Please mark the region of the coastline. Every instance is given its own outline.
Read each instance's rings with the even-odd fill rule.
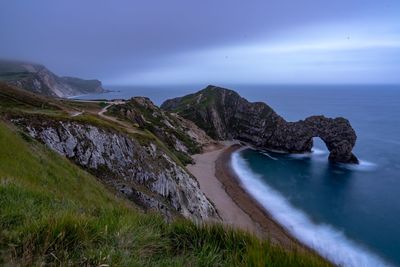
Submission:
[[[214,150],[207,149],[204,153],[192,156],[196,164],[187,166],[187,169],[196,177],[199,182],[201,189],[214,204],[219,213],[224,224],[231,227],[241,229],[252,233],[263,239],[268,239],[272,242],[281,245],[287,249],[305,251],[312,253],[321,257],[317,252],[302,243],[293,236],[270,215],[241,185],[240,181],[230,166],[230,162],[231,154],[244,146],[234,142],[225,142],[222,148],[217,146]]]
[[[215,163],[215,177],[221,182],[224,187],[224,189],[232,200],[252,219],[252,222],[260,226],[263,232],[263,238],[268,237],[273,242],[278,243],[287,248],[298,248],[303,249],[304,245],[300,243],[297,239],[292,236],[277,222],[273,218],[242,186],[238,177],[230,165],[231,154],[243,147],[240,145],[236,144],[224,149],[218,158]]]

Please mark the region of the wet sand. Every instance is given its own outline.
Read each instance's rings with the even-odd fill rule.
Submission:
[[[255,200],[242,188],[236,175],[232,170],[230,164],[231,154],[242,146],[230,142],[226,142],[223,147],[217,147],[213,150],[208,150],[204,153],[193,156],[195,163],[194,165],[188,165],[188,169],[197,179],[202,190],[210,200],[214,203],[223,222],[227,225],[254,233],[261,238],[269,238],[273,243],[277,243],[289,249],[295,249],[311,251],[288,233],[285,229],[276,222],[269,213],[262,208],[259,203]]]

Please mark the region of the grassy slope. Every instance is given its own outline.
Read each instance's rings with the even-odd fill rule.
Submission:
[[[185,133],[178,128],[172,129],[165,124],[164,120],[167,119],[173,122],[178,123],[174,117],[166,114],[162,114],[162,112],[159,108],[155,107],[151,110],[139,104],[136,101],[132,100],[123,105],[114,105],[108,109],[107,114],[110,116],[116,117],[126,122],[132,123],[131,119],[124,115],[123,114],[122,110],[130,110],[142,115],[146,121],[145,125],[137,126],[150,132],[164,143],[168,150],[172,152],[184,165],[193,164],[193,161],[189,154],[199,154],[202,148]],[[175,149],[175,140],[169,137],[174,136],[188,148],[188,154]]]
[[[108,264],[123,266],[130,265],[244,265],[263,266],[268,263],[272,266],[315,266],[325,264],[312,256],[286,252],[265,242],[261,243],[253,237],[238,231],[225,229],[221,226],[196,226],[186,221],[175,222],[169,225],[163,222],[162,218],[153,214],[144,214],[127,203],[112,194],[91,176],[62,157],[47,149],[42,145],[2,123],[0,127],[0,200],[0,242],[3,263],[30,265],[43,263],[91,265]]]
[[[168,225],[157,214],[145,214],[136,208],[129,202],[119,198],[110,190],[88,173],[0,119],[0,265],[17,265],[30,266],[45,263],[49,265],[93,265],[108,264],[114,266],[242,266],[323,266],[328,264],[313,255],[286,251],[276,246],[272,246],[267,242],[261,242],[254,237],[239,231],[229,230],[220,225],[208,226],[197,226],[187,221],[178,221]]]

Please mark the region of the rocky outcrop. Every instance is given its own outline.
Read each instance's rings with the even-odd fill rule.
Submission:
[[[312,137],[319,137],[324,141],[330,153],[329,158],[332,162],[349,163],[359,163],[352,151],[356,141],[356,134],[349,121],[343,118],[337,118],[333,119],[322,116],[313,116],[299,122],[287,122],[270,107],[264,103],[259,102],[251,103],[241,97],[234,91],[209,85],[207,88],[196,93],[182,97],[168,100],[162,104],[161,108],[171,112],[176,112],[181,116],[192,121],[212,137],[219,140],[236,139],[247,142],[259,148],[291,153],[299,153],[310,152],[313,145]]]
[[[48,118],[21,117],[11,119],[16,124],[23,128],[33,137],[42,142],[52,149],[70,159],[122,193],[139,205],[148,209],[156,209],[170,219],[176,214],[180,214],[195,221],[201,221],[219,218],[214,206],[206,197],[200,189],[197,180],[193,177],[182,167],[172,160],[168,154],[149,139],[142,138],[141,143],[123,133],[80,122],[55,120]]]
[[[357,138],[355,133],[348,120],[341,118],[337,118],[333,119],[322,116],[312,116],[307,118],[303,121],[293,122],[280,121],[275,131],[264,145],[273,149],[286,151],[292,153],[297,153],[310,152],[313,146],[312,137],[318,137],[322,139],[330,152],[329,158],[332,162],[347,163],[358,163],[358,160],[352,152],[354,146]]]
[[[178,115],[163,111],[159,107],[155,106],[149,98],[143,97],[133,97],[124,104],[114,105],[108,109],[108,114],[122,119],[127,120],[141,128],[150,131],[156,136],[184,163],[192,163],[191,155],[197,153],[201,152],[202,147],[210,143],[214,142],[204,131],[191,122],[183,118]]]
[[[43,95],[55,97],[66,97],[83,94],[92,93],[100,93],[105,91],[102,87],[101,82],[97,80],[87,80],[70,77],[59,77],[42,65],[15,61],[10,61],[0,60],[0,81],[4,81],[8,84],[36,93]]]
[[[102,82],[98,80],[95,79],[89,80],[73,77],[59,77],[60,81],[65,84],[77,91],[77,92],[73,94],[75,95],[78,93],[82,94],[95,93],[100,93],[105,92],[105,90],[102,86]]]

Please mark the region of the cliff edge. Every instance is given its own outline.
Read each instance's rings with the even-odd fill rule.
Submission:
[[[44,66],[39,64],[25,62],[5,60],[0,60],[0,80],[10,85],[42,95],[54,97],[67,97],[84,94],[93,93],[100,93],[105,91],[100,80],[87,80],[71,77],[59,77]]]

